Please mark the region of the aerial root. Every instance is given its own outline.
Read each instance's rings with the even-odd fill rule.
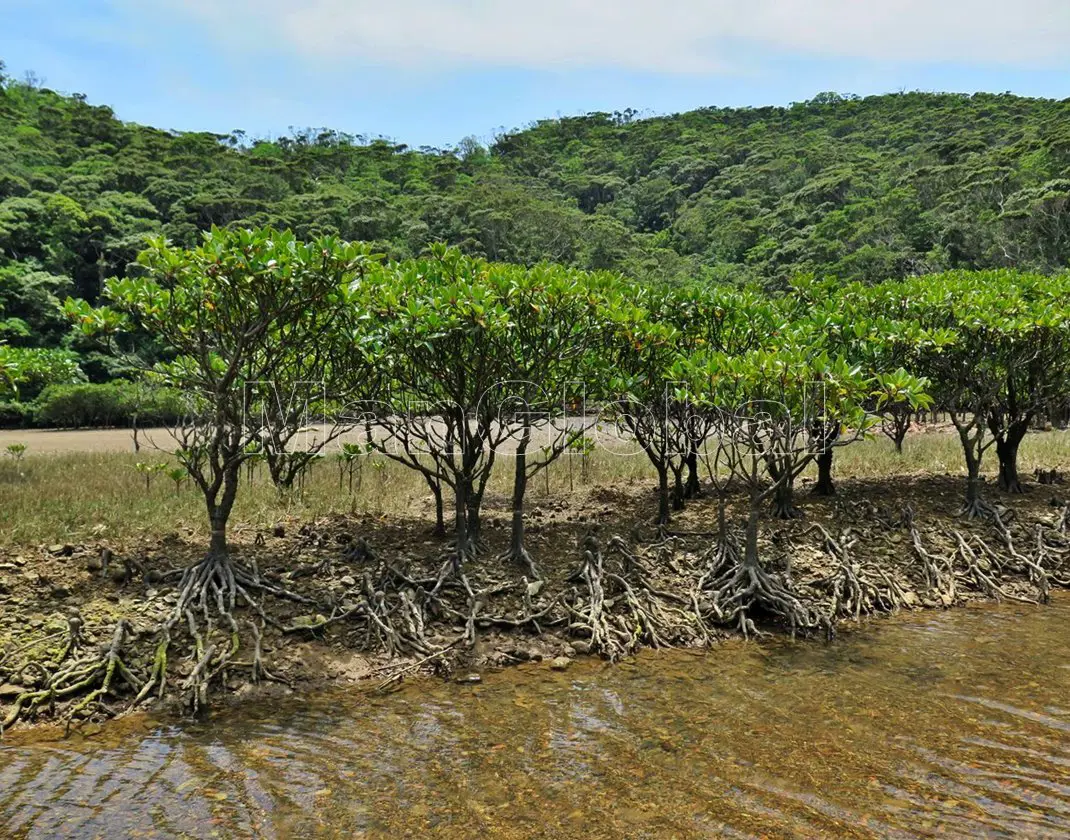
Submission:
[[[833,632],[831,619],[814,606],[808,604],[777,576],[764,570],[757,561],[745,557],[716,578],[706,582],[711,611],[719,623],[735,624],[744,637],[760,634],[752,617],[753,612],[765,612],[786,622],[792,635],[823,630],[829,638]]]
[[[828,606],[828,614],[832,616],[845,616],[858,620],[863,615],[880,610],[894,612],[907,604],[907,596],[901,587],[883,570],[873,565],[865,565],[851,557],[851,551],[858,542],[857,537],[852,538],[849,528],[838,541],[820,524],[815,523],[805,534],[817,531],[821,534],[823,550],[838,562],[834,573],[817,582],[817,586],[828,592],[831,600]]]
[[[525,570],[526,574],[534,580],[541,580],[542,576],[529,551],[522,545],[518,548],[511,548],[498,556],[497,561],[504,564],[506,563],[518,566]]]
[[[1001,517],[997,515],[994,522],[998,536],[1006,552],[1017,567],[1017,571],[1025,573],[1037,592],[1039,603],[1047,603],[1050,599],[1051,575],[1042,567],[1045,555],[1042,526],[1038,525],[1036,530],[1037,552],[1035,557],[1031,557],[1017,550],[1010,530],[1003,521]],[[978,538],[977,543],[982,550],[995,564],[1000,562],[995,552],[982,540]]]
[[[947,555],[936,555],[925,548],[913,519],[913,512],[909,507],[904,510],[904,522],[910,531],[915,556],[921,562],[927,588],[938,596],[946,607],[955,601],[960,586],[968,587],[998,601],[1006,599],[1031,604],[1048,602],[1053,581],[1063,586],[1070,582],[1061,580],[1045,567],[1049,558],[1063,551],[1047,542],[1044,525],[1037,524],[1034,533],[1036,551],[1033,557],[1019,549],[1012,532],[1000,510],[989,506],[986,519],[991,522],[996,532],[999,550],[977,534],[967,535],[954,528],[948,533],[955,547]],[[1025,576],[1036,591],[1035,599],[1019,596],[1009,591],[1002,581],[1008,571]]]
[[[628,654],[633,650],[636,642],[633,634],[620,628],[606,609],[606,597],[603,585],[603,554],[597,540],[591,535],[585,539],[583,559],[580,570],[572,577],[578,576],[585,585],[588,597],[585,603],[577,594],[570,603],[566,598],[565,606],[572,619],[568,628],[570,632],[583,631],[590,637],[590,652],[605,655],[612,660]]]
[[[960,510],[958,515],[969,520],[991,520],[998,515],[998,509],[986,500],[980,497],[972,499],[968,499]]]
[[[432,653],[415,662],[400,666],[394,666],[379,673],[386,674],[386,678],[376,686],[376,691],[382,691],[392,684],[398,681],[407,674],[414,672],[438,659],[453,649],[465,639],[464,634],[456,638],[451,642],[436,650]]]
[[[956,596],[956,580],[953,570],[953,558],[935,555],[925,547],[915,521],[913,509],[908,504],[903,513],[903,521],[910,533],[912,548],[915,558],[921,563],[927,592],[937,597],[945,607],[954,603]]]
[[[123,644],[131,626],[125,619],[118,622],[108,646],[95,654],[60,663],[58,669],[50,673],[41,664],[36,665],[46,675],[41,688],[24,692],[17,697],[12,708],[0,724],[0,734],[19,720],[35,716],[38,710],[47,704],[50,709],[55,710],[57,703],[77,697],[64,714],[67,732],[76,718],[102,710],[110,715],[110,711],[103,707],[101,700],[112,692],[119,680],[126,683],[134,692],[140,691],[142,683],[131,671],[122,658]]]
[[[1063,535],[1070,534],[1070,503],[1064,505],[1060,514],[1054,525],[1055,533]]]
[[[181,574],[173,609],[155,629],[154,647],[134,667],[124,646],[134,630],[125,619],[115,626],[105,649],[88,645],[81,615],[69,613],[66,628],[0,654],[0,682],[27,686],[5,710],[0,730],[46,713],[73,722],[117,713],[110,698],[121,698],[124,710],[160,699],[173,687],[194,712],[204,708],[214,685],[227,684],[234,669],[247,669],[252,682],[283,681],[269,670],[263,655],[266,627],[279,625],[265,614],[262,600],[267,594],[316,607],[328,615],[281,630],[316,633],[337,622],[352,623],[364,638],[364,647],[404,659],[383,672],[387,685],[424,666],[447,671],[457,666],[453,654],[474,648],[484,628],[529,629],[537,634],[555,625],[588,642],[585,649],[614,661],[645,647],[671,647],[710,644],[724,626],[736,627],[745,636],[759,635],[763,619],[775,620],[793,633],[832,632],[832,620],[907,607],[914,600],[888,568],[860,560],[859,531],[815,523],[799,533],[814,536],[832,564],[821,579],[804,578],[801,590],[784,571],[768,569],[741,549],[738,532],[723,528],[709,534],[704,554],[688,550],[681,534],[638,548],[616,535],[603,544],[592,534],[584,540],[582,561],[561,592],[534,574],[505,582],[483,579],[475,566],[458,565],[453,552],[424,579],[362,547],[364,572],[352,569],[357,581],[340,597],[322,604],[285,588],[285,582],[224,556],[210,555]],[[881,520],[887,527],[905,529],[915,558],[908,577],[946,607],[968,589],[995,599],[1033,603],[1046,600],[1053,585],[1070,586],[1069,506],[1029,529],[986,504],[988,527],[947,529],[934,538],[922,534],[908,506],[899,521]],[[511,592],[510,608],[495,610],[495,594]],[[176,685],[173,667],[180,643],[182,664]]]
[[[264,681],[271,681],[289,685],[287,681],[276,676],[268,670],[263,660],[262,644],[264,625],[258,626],[255,621],[249,621],[250,634],[253,638],[253,656],[251,664],[251,678],[254,685],[258,684]]]
[[[730,532],[726,531],[718,534],[718,540],[706,553],[704,557],[704,569],[699,579],[698,586],[698,591],[704,591],[710,588],[711,582],[723,576],[727,570],[736,568],[742,561],[743,555],[741,550]]]
[[[597,539],[592,535],[585,538],[583,562],[571,579],[582,586],[582,592],[577,586],[562,600],[568,619],[568,632],[589,638],[589,652],[615,660],[632,653],[641,646],[666,647],[710,643],[713,633],[702,616],[694,598],[682,597],[659,588],[654,581],[654,572],[648,564],[629,548],[622,538],[614,535],[606,546],[619,561],[616,569],[608,569],[605,556]]]

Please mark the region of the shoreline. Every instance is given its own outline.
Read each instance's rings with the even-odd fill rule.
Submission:
[[[507,523],[499,510],[488,517],[485,550],[464,577],[475,597],[458,585],[444,588],[438,616],[416,636],[403,629],[395,640],[376,634],[361,608],[380,594],[364,582],[383,579],[385,569],[398,580],[427,580],[440,566],[444,541],[428,534],[428,521],[346,516],[281,523],[271,531],[242,532],[234,553],[239,564],[255,560],[265,579],[317,600],[317,608],[266,595],[262,650],[247,630],[252,610],[237,611],[242,631],[233,660],[214,677],[206,707],[268,702],[280,692],[303,697],[330,686],[359,685],[362,691],[420,675],[464,681],[480,671],[532,661],[565,670],[573,658],[590,654],[613,660],[653,646],[716,649],[720,641],[741,637],[735,625],[693,621],[709,604],[694,600],[695,585],[717,541],[702,533],[715,520],[713,499],[700,499],[681,512],[667,538],[659,538],[645,522],[646,492],[627,488],[594,488],[581,507],[548,501],[534,510],[530,538],[544,581],[533,594],[521,569],[497,557],[508,541]],[[804,603],[835,617],[836,631],[862,626],[859,619],[910,610],[947,608],[985,600],[1044,600],[1035,575],[1003,546],[992,524],[955,518],[958,481],[933,479],[889,487],[876,504],[869,484],[844,480],[834,499],[801,498],[808,515],[804,520],[762,523],[762,563]],[[107,648],[119,620],[129,621],[121,658],[139,680],[150,671],[161,625],[175,602],[175,582],[163,578],[167,570],[196,562],[204,546],[169,535],[112,545],[105,542],[28,548],[0,559],[0,651],[46,664],[62,654],[68,621],[76,612],[84,630],[79,657]],[[196,665],[191,648],[176,646],[171,652],[163,701],[143,704],[164,716],[189,711],[188,683]],[[1060,512],[1040,493],[1014,499],[1013,551],[1028,551],[1036,522],[1055,526]],[[612,635],[601,643],[591,631],[594,600],[580,570],[585,541],[593,534],[605,553],[601,631]],[[26,691],[40,690],[29,666],[0,660],[0,721]],[[116,680],[107,692],[77,714],[90,727],[128,711],[134,690]],[[751,616],[762,631],[785,635],[784,624],[756,609]],[[1069,577],[1054,556],[1044,561],[1052,590]],[[43,704],[37,717],[14,725],[24,731],[48,728],[49,711]],[[850,534],[850,556],[844,558],[828,545],[824,533],[837,538]],[[262,684],[256,688],[248,672],[254,649],[262,660]],[[84,695],[78,694],[56,704],[60,720]],[[949,561],[926,565],[916,550],[915,535],[926,553]],[[901,518],[903,503],[915,509],[913,533]],[[105,547],[114,554],[106,575],[99,565]],[[956,553],[958,536],[977,549],[971,554]],[[729,506],[729,523],[740,521],[739,501]],[[362,558],[352,548],[362,542],[373,550]],[[11,653],[38,642],[27,655]],[[406,596],[399,595],[390,609],[396,611]],[[825,636],[817,629],[799,635]]]

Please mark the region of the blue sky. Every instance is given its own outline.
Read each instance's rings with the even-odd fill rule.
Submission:
[[[111,105],[123,119],[179,130],[245,131],[253,136],[278,136],[292,127],[325,126],[357,134],[384,135],[409,144],[450,146],[469,134],[488,141],[499,127],[513,128],[544,117],[630,107],[658,114],[711,105],[788,104],[827,90],[865,94],[901,90],[1005,91],[1058,98],[1070,98],[1070,0],[749,0],[542,0],[538,3],[509,0],[0,0],[0,56],[13,76],[32,70],[55,90],[86,93],[92,102]]]

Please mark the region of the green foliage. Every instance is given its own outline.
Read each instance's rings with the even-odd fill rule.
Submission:
[[[75,354],[65,350],[14,347],[0,344],[0,398],[13,399],[30,399],[36,396],[49,385],[71,383],[85,380]]]
[[[1010,96],[909,93],[862,98],[824,95],[786,108],[708,109],[642,120],[631,111],[547,120],[501,136],[487,149],[468,137],[455,149],[415,149],[377,139],[312,128],[272,141],[199,133],[177,134],[118,121],[110,109],[9,79],[0,115],[0,339],[19,346],[60,347],[64,340],[58,300],[68,294],[95,307],[107,278],[137,277],[145,272],[136,255],[155,237],[192,248],[211,227],[291,229],[304,241],[324,236],[366,241],[394,259],[415,259],[433,241],[459,247],[472,256],[530,266],[547,261],[656,281],[719,280],[784,287],[800,272],[870,282],[954,269],[1017,268],[1049,272],[1070,264],[1069,103]],[[121,375],[124,364],[97,360],[83,368],[96,380]],[[128,336],[126,351],[157,359],[150,337]],[[76,341],[71,349],[88,354],[92,348]]]
[[[340,369],[351,372],[353,327],[359,313],[352,294],[364,273],[377,265],[378,257],[364,246],[342,242],[328,235],[308,244],[272,228],[227,231],[214,227],[197,248],[184,249],[157,237],[138,258],[141,274],[109,280],[104,291],[113,308],[93,311],[71,300],[66,309],[87,333],[137,330],[154,336],[168,348],[169,358],[149,370],[150,381],[178,390],[190,408],[175,430],[179,461],[204,496],[212,528],[212,553],[226,554],[226,525],[236,496],[242,465],[262,453],[279,488],[286,488],[317,455],[322,442],[298,453],[286,447],[306,419],[300,407],[291,411],[288,398],[306,382],[322,378],[325,384],[341,384]]]
[[[153,387],[131,382],[115,381],[98,384],[54,385],[45,389],[35,402],[33,415],[37,425],[45,427],[70,428],[129,426],[135,422],[142,427],[176,424],[187,411],[187,403],[181,393],[172,389]]]
[[[33,419],[33,410],[32,406],[17,402],[0,401],[0,428],[22,428],[32,425]]]

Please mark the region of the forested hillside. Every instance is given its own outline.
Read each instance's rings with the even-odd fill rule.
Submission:
[[[671,282],[690,277],[781,285],[795,273],[810,272],[871,281],[955,268],[1011,266],[1050,272],[1070,263],[1070,103],[1011,96],[907,93],[859,99],[827,94],[786,108],[704,109],[668,117],[638,119],[633,111],[544,121],[499,137],[489,149],[467,139],[454,149],[413,149],[390,141],[321,130],[298,131],[276,140],[167,131],[121,122],[111,109],[3,77],[0,70],[0,343],[10,352],[21,347],[68,347],[91,379],[110,378],[117,364],[71,339],[59,302],[69,294],[95,302],[105,278],[124,275],[148,236],[161,234],[189,246],[211,225],[291,227],[302,238],[324,233],[373,242],[378,249],[397,258],[415,256],[430,242],[443,241],[490,259],[527,264],[547,260]]]

